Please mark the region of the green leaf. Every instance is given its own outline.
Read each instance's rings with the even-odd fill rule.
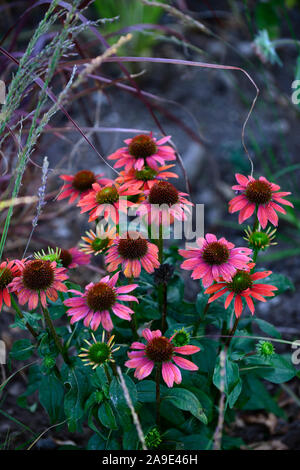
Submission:
[[[188,411],[199,420],[205,424],[207,424],[207,418],[199,401],[197,397],[193,393],[188,390],[181,388],[173,388],[166,391],[163,395],[163,399],[169,400],[175,406],[181,410]]]
[[[110,398],[116,410],[118,419],[122,427],[127,430],[132,426],[131,417],[131,412],[127,404],[124,394],[124,392],[118,379],[114,377],[111,383],[109,391]],[[137,402],[137,392],[136,387],[133,381],[128,376],[124,375],[123,376],[133,406],[135,406]]]
[[[239,369],[238,365],[234,362],[230,360],[230,358],[226,357],[225,364],[224,368],[221,367],[220,360],[219,356],[213,377],[213,382],[216,387],[221,391],[224,387],[224,392],[227,396],[230,408],[232,408],[239,396],[241,392],[242,388],[242,383],[239,374]]]
[[[71,433],[81,429],[81,425],[84,417],[84,406],[86,401],[92,392],[90,382],[90,372],[87,368],[83,366],[81,361],[77,361],[74,367],[67,368],[65,383],[69,389],[65,396],[64,405],[65,414],[68,420],[68,427]]]
[[[278,290],[273,292],[275,295],[279,295],[287,291],[294,291],[295,289],[294,285],[291,279],[285,275],[276,273],[272,273],[268,278],[264,279],[264,284],[267,284],[276,286]]]
[[[277,383],[277,384],[286,382],[290,380],[295,377],[297,372],[295,368],[292,363],[288,361],[283,357],[277,354],[275,354],[270,358],[269,365],[272,367],[264,369],[258,369],[257,373],[265,379],[273,383]]]
[[[61,381],[53,374],[49,374],[44,376],[43,376],[41,381],[39,385],[39,398],[40,402],[47,412],[50,418],[51,424],[57,423],[63,421],[64,415],[62,404],[64,399],[64,387]]]
[[[280,333],[273,325],[266,321],[265,320],[254,317],[254,320],[261,330],[269,336],[279,339],[281,339],[281,335]]]
[[[105,401],[104,403],[100,405],[98,412],[98,417],[101,423],[106,427],[112,430],[117,430],[118,428],[113,410],[108,401]]]
[[[263,409],[283,418],[285,414],[281,408],[279,407],[262,382],[254,373],[250,374],[248,373],[245,377],[243,383],[243,392],[248,398],[245,404],[242,409],[248,410],[252,410]]]
[[[212,445],[212,441],[208,439],[208,437],[204,434],[195,434],[187,436],[183,436],[179,439],[184,445],[184,449],[187,450],[208,450],[210,449]]]
[[[138,401],[144,403],[150,403],[155,402],[156,398],[156,385],[154,381],[148,380],[144,380],[139,382],[136,386],[137,391],[138,395]]]
[[[22,340],[17,340],[13,345],[12,349],[10,352],[10,357],[17,360],[26,360],[32,355],[35,348],[34,347],[29,339],[20,339]]]
[[[88,450],[105,450],[106,446],[106,441],[97,433],[96,433],[92,435],[88,442],[87,449]]]

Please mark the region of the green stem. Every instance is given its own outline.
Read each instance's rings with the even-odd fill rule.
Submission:
[[[162,224],[160,224],[159,229],[159,238],[158,242],[159,254],[159,261],[161,265],[163,262],[163,228]]]
[[[162,295],[163,299],[162,302],[162,325],[161,323],[162,334],[164,334],[167,328],[167,324],[166,320],[167,314],[167,285],[164,283],[162,287]]]
[[[237,317],[235,320],[234,324],[229,334],[229,337],[226,343],[226,347],[228,348],[236,331],[240,318],[241,317]]]
[[[64,348],[58,335],[57,334],[48,309],[41,304],[41,306],[45,320],[47,326],[52,336],[57,348],[61,354],[65,363],[70,366],[71,362],[69,357]]]
[[[109,385],[111,382],[111,377],[110,375],[106,364],[104,364],[104,369],[108,382]]]
[[[14,298],[12,294],[11,295],[11,303],[19,318],[24,319],[24,316],[21,311]],[[28,330],[35,339],[37,340],[38,336],[39,336],[37,332],[26,322],[25,321],[25,325]]]
[[[130,304],[130,308],[132,309],[134,313],[131,316],[130,326],[132,331],[133,337],[134,341],[135,340],[138,338],[137,329],[137,323],[136,316],[134,310],[134,302],[131,302]],[[134,279],[132,276],[129,282],[131,284],[133,283]]]
[[[203,312],[203,316],[199,316],[198,320],[196,321],[192,335],[194,338],[197,335],[198,331],[199,328],[202,321],[204,320],[208,310],[211,304],[209,303],[207,303]]]
[[[156,374],[155,378],[156,384],[156,424],[160,429],[160,379],[161,365],[157,365],[156,368]]]

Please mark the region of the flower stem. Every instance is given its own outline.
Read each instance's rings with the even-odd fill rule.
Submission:
[[[110,375],[107,367],[105,363],[104,365],[104,369],[108,382],[109,385],[111,382],[111,377]]]
[[[13,296],[12,294],[11,296],[11,303],[19,318],[24,319],[24,317],[22,313]],[[38,337],[38,333],[26,322],[25,321],[25,325],[28,330],[35,339],[39,338]]]
[[[160,222],[159,229],[159,238],[158,242],[159,254],[159,261],[161,265],[163,262],[163,227],[161,223]]]
[[[237,317],[235,320],[234,324],[229,334],[229,337],[226,343],[226,347],[228,348],[236,331],[240,318],[241,317]]]
[[[135,340],[138,338],[137,329],[137,325],[136,316],[134,310],[134,302],[131,302],[130,304],[130,308],[132,309],[134,313],[131,316],[130,326],[131,328],[134,340]],[[129,284],[132,284],[134,280],[133,275],[130,279]]]
[[[211,304],[209,303],[207,303],[205,307],[203,312],[203,316],[199,316],[198,320],[196,321],[192,335],[194,338],[197,335],[198,331],[199,328],[202,321],[204,320],[208,310]]]
[[[161,323],[162,334],[164,334],[167,328],[166,318],[167,316],[167,285],[164,283],[162,287],[162,298],[163,296],[162,305],[162,325]]]
[[[156,370],[156,374],[155,378],[156,384],[156,424],[158,427],[159,429],[160,425],[160,379],[161,365],[157,365]]]
[[[48,327],[57,348],[61,354],[65,363],[68,365],[72,365],[69,357],[64,348],[58,335],[57,334],[48,309],[41,304],[41,306],[45,320],[47,327]]]

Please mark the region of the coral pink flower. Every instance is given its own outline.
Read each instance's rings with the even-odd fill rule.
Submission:
[[[68,277],[65,268],[57,268],[56,263],[39,259],[35,260],[19,261],[17,262],[20,272],[18,276],[13,279],[9,286],[9,291],[17,293],[19,305],[23,305],[28,302],[28,307],[30,311],[37,307],[40,297],[42,306],[47,307],[47,297],[54,302],[58,299],[58,295],[57,291],[67,292],[67,288],[63,283]]]
[[[153,184],[150,190],[145,190],[146,200],[142,202],[137,211],[138,216],[148,215],[148,224],[154,223],[158,225],[162,223],[164,225],[171,223],[173,223],[174,219],[183,220],[187,219],[187,214],[190,214],[190,206],[194,204],[184,197],[188,193],[179,192],[174,185],[169,182],[164,181],[160,181]]]
[[[86,254],[81,251],[75,247],[68,249],[61,249],[60,256],[60,260],[63,267],[69,269],[76,268],[81,265],[86,265],[90,263],[91,256],[88,254]]]
[[[19,275],[20,271],[17,265],[15,259],[10,261],[3,261],[0,265],[0,312],[2,308],[3,302],[9,307],[11,306],[11,298],[9,292],[8,287],[15,277]]]
[[[126,139],[124,142],[128,145],[119,149],[107,158],[111,160],[117,160],[114,166],[116,168],[120,168],[124,166],[126,172],[133,168],[139,171],[143,169],[145,165],[158,171],[158,165],[164,165],[166,160],[175,160],[176,158],[174,150],[172,147],[164,145],[166,143],[171,139],[171,135],[158,140],[151,135],[153,134],[148,135],[140,134],[131,139]]]
[[[109,249],[104,261],[107,265],[107,270],[111,272],[115,271],[121,263],[122,265],[122,269],[126,277],[130,278],[132,277],[139,277],[141,272],[141,266],[149,273],[154,272],[154,269],[159,267],[160,264],[158,260],[158,247],[152,243],[148,242],[139,232],[128,232],[122,236],[115,239],[112,246]]]
[[[202,279],[203,285],[206,288],[221,276],[229,282],[238,270],[247,269],[247,264],[250,260],[249,256],[253,250],[248,248],[238,247],[236,249],[234,244],[229,242],[224,238],[217,239],[216,235],[210,234],[206,234],[205,238],[199,237],[196,242],[199,248],[192,247],[187,250],[180,249],[179,252],[186,260],[181,264],[181,268],[193,271],[191,277],[194,279]]]
[[[70,323],[72,324],[84,318],[84,325],[96,331],[101,323],[105,330],[110,331],[113,329],[113,325],[110,314],[111,311],[120,318],[130,321],[133,310],[119,302],[132,301],[138,302],[137,298],[127,294],[138,287],[137,283],[119,287],[115,287],[119,277],[119,272],[110,277],[106,276],[97,283],[91,283],[86,286],[84,294],[76,290],[69,290],[69,292],[76,294],[76,297],[70,298],[63,302],[68,308],[68,315],[72,317]]]
[[[82,197],[77,205],[81,208],[81,213],[90,212],[89,222],[96,220],[98,218],[102,217],[107,221],[116,224],[119,222],[119,211],[126,213],[129,207],[135,206],[134,202],[127,200],[128,196],[137,195],[141,192],[135,188],[125,190],[117,184],[113,183],[101,187],[98,183],[92,184],[92,189],[86,196]]]
[[[160,330],[152,331],[147,328],[141,333],[148,343],[146,345],[140,342],[136,342],[132,343],[131,348],[137,350],[128,352],[129,360],[124,364],[129,368],[136,368],[134,375],[137,379],[141,380],[150,375],[156,363],[162,363],[162,375],[164,380],[168,387],[172,387],[174,383],[178,384],[182,382],[181,372],[177,366],[187,370],[195,371],[199,368],[190,361],[177,355],[177,354],[188,355],[194,354],[200,351],[199,347],[188,345],[177,347],[171,342],[172,338],[169,339],[163,336]]]
[[[273,271],[266,271],[251,273],[251,271],[255,265],[254,263],[249,263],[248,266],[247,271],[242,271],[238,270],[231,282],[226,282],[221,277],[218,282],[212,285],[206,289],[205,293],[209,294],[213,294],[208,301],[210,303],[228,292],[229,293],[225,301],[225,308],[227,309],[234,297],[234,309],[236,317],[240,317],[243,309],[243,304],[242,299],[244,298],[253,316],[255,309],[252,298],[256,299],[263,302],[267,302],[264,297],[271,297],[276,295],[272,292],[278,290],[274,285],[255,283],[255,281],[268,277]]]
[[[139,171],[134,169],[131,169],[127,172],[120,171],[120,176],[116,177],[116,182],[120,184],[123,189],[129,189],[133,187],[141,191],[150,190],[157,181],[166,180],[169,178],[178,178],[178,174],[168,171],[171,168],[176,165],[166,165],[160,167],[156,170],[146,167]]]
[[[289,206],[293,207],[292,203],[282,198],[292,193],[288,192],[279,192],[280,186],[270,182],[266,178],[261,176],[257,181],[252,176],[247,177],[240,174],[235,174],[238,184],[231,188],[242,193],[232,199],[229,203],[229,212],[232,213],[240,211],[239,218],[239,223],[242,223],[251,216],[257,208],[257,216],[260,223],[263,228],[265,228],[269,220],[274,226],[278,226],[278,218],[276,211],[286,214],[286,212],[279,204],[289,205]]]
[[[73,203],[78,197],[82,197],[88,193],[92,189],[92,185],[97,182],[98,184],[105,185],[111,182],[112,180],[105,178],[101,178],[102,174],[95,175],[92,171],[88,170],[82,170],[73,175],[60,175],[60,178],[65,181],[62,191],[59,195],[57,199],[60,200],[67,198],[70,196],[69,203]]]

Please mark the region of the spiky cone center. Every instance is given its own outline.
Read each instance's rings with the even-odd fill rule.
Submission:
[[[263,181],[259,180],[255,180],[250,182],[247,186],[245,191],[245,195],[250,202],[255,204],[260,205],[266,204],[271,201],[272,197],[272,191],[270,183]]]
[[[63,267],[68,268],[71,263],[73,258],[69,250],[63,249],[62,249],[60,253],[60,261]]]
[[[91,246],[94,252],[98,252],[102,251],[108,246],[109,240],[108,238],[103,239],[99,238],[96,238],[92,241]]]
[[[230,283],[228,283],[227,287],[232,291],[237,294],[241,293],[252,286],[253,282],[249,273],[245,271],[238,270],[237,272]]]
[[[268,341],[260,341],[257,346],[257,352],[261,355],[267,357],[269,357],[273,355],[275,351],[272,343]]]
[[[92,189],[92,185],[96,182],[96,178],[94,173],[92,171],[86,170],[81,170],[75,174],[74,178],[72,182],[72,186],[76,189],[81,192],[84,192],[90,189]]]
[[[102,204],[113,204],[118,201],[119,197],[119,195],[118,190],[113,186],[109,186],[111,187],[106,187],[97,192],[96,197],[96,199],[97,203]]]
[[[132,238],[128,237],[129,238],[120,238],[118,245],[118,252],[122,258],[129,260],[133,260],[142,258],[146,255],[148,251],[148,247],[147,240],[141,237],[136,238]]]
[[[0,269],[0,290],[2,290],[7,287],[7,285],[11,283],[14,277],[12,271],[8,268],[5,267]]]
[[[169,341],[166,337],[162,336],[160,337],[156,337],[150,340],[147,345],[145,349],[145,353],[148,358],[156,363],[160,363],[170,361],[172,358],[174,350],[174,347]]]
[[[157,150],[157,147],[154,140],[149,136],[148,135],[140,134],[142,135],[135,136],[131,141],[128,148],[129,150],[130,155],[136,158],[146,158],[150,156],[155,154]]]
[[[229,254],[230,254],[228,249],[227,246],[219,242],[212,242],[207,245],[203,251],[202,256],[203,260],[208,264],[212,266],[215,265],[220,265],[227,262],[229,258]]]
[[[109,346],[105,343],[103,343],[97,342],[90,347],[87,354],[87,357],[91,363],[99,365],[103,364],[109,360],[111,355],[111,350]]]
[[[98,283],[89,289],[87,296],[87,303],[90,309],[94,311],[94,312],[98,311],[102,311],[110,309],[116,302],[116,293],[114,289],[105,283]]]
[[[44,290],[48,289],[52,285],[55,278],[55,273],[54,269],[49,261],[43,260],[34,260],[27,263],[25,267],[22,274],[22,278],[24,286],[29,289],[37,291]]]
[[[190,340],[190,334],[183,330],[181,330],[177,332],[173,338],[172,343],[177,347],[188,345]]]
[[[271,241],[269,236],[267,233],[259,231],[254,231],[249,237],[249,243],[252,247],[256,248],[260,248],[263,249],[270,245],[270,241]]]
[[[153,185],[149,193],[149,203],[152,204],[161,205],[165,204],[171,206],[179,202],[179,195],[178,191],[173,184],[165,181],[159,181]]]
[[[140,171],[136,170],[135,174],[135,178],[139,181],[148,181],[152,180],[156,177],[157,173],[154,169],[148,167],[141,170]]]

